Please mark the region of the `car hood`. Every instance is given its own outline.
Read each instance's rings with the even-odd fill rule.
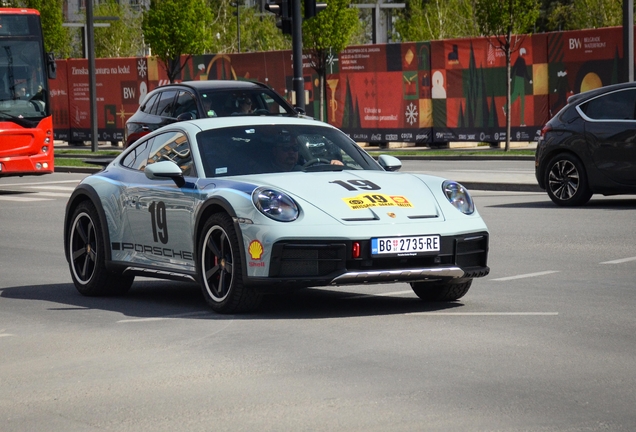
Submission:
[[[301,207],[312,206],[345,224],[351,224],[371,220],[382,220],[393,223],[421,223],[428,219],[438,222],[443,220],[443,215],[435,198],[423,180],[414,175],[406,173],[393,173],[381,171],[362,171],[345,170],[334,172],[305,173],[305,172],[251,176],[250,181],[261,186],[271,187],[286,192],[300,203]]]

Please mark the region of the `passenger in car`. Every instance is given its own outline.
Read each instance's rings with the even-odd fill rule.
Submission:
[[[236,106],[238,110],[235,114],[250,114],[253,112],[252,105],[252,101],[250,97],[244,94],[240,96],[239,96],[236,101]]]

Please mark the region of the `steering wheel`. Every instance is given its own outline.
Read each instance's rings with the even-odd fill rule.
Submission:
[[[326,159],[316,158],[312,158],[303,164],[303,168],[318,164],[330,164],[330,161]]]
[[[253,114],[258,115],[269,115],[270,113],[267,109],[259,108],[261,109],[256,109],[253,113]]]

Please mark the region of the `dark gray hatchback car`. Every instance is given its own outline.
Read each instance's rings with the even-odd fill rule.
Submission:
[[[636,194],[636,82],[608,86],[571,96],[566,106],[547,123],[542,130],[537,146],[535,161],[535,173],[539,186],[545,189],[553,202],[562,206],[573,206],[586,204],[593,194],[613,195],[620,194]]]
[[[146,97],[136,112],[127,120],[125,128],[125,143],[126,147],[144,135],[165,125],[179,121],[210,117],[221,117],[233,115],[255,115],[298,116],[304,114],[290,105],[287,101],[267,85],[258,82],[225,80],[210,80],[206,81],[188,81],[159,87],[148,93]]]

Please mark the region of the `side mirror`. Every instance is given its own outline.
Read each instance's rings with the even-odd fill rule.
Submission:
[[[47,73],[48,78],[51,79],[56,79],[56,75],[57,65],[56,65],[54,53],[50,52],[51,53],[46,53]]]
[[[402,166],[401,161],[397,158],[393,156],[383,154],[379,156],[378,161],[381,166],[387,171],[398,171]]]
[[[166,161],[159,162],[147,165],[144,170],[146,177],[152,180],[163,180],[172,179],[178,187],[182,187],[186,184],[181,169],[174,162]]]

